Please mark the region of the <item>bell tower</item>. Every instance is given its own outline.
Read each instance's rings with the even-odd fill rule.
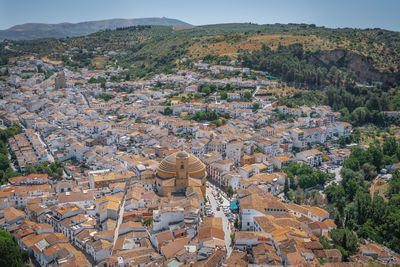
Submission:
[[[186,189],[188,184],[188,173],[189,169],[188,166],[189,160],[189,156],[186,152],[182,151],[181,151],[176,154],[176,177],[175,184],[177,192],[185,192]]]

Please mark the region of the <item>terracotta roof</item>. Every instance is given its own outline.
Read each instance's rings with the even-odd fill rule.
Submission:
[[[268,217],[264,216],[256,216],[258,217],[254,217],[254,219],[261,228],[261,230],[267,233],[270,233],[279,228],[281,228],[280,227],[274,224]]]
[[[315,206],[311,206],[313,207],[310,207],[309,211],[313,214],[318,215],[316,216],[323,217],[325,215],[329,215],[329,212],[321,208]]]
[[[326,229],[327,231],[328,228],[325,223],[317,221],[311,223],[309,223],[308,226],[311,230],[324,229]]]
[[[217,250],[206,260],[201,262],[197,262],[197,266],[204,267],[212,267],[219,266],[219,264],[223,259],[226,255],[226,252],[222,250]]]
[[[58,203],[65,203],[74,202],[87,201],[94,200],[94,192],[91,190],[87,191],[87,190],[83,191],[79,191],[67,192],[63,192],[58,194]]]
[[[91,244],[95,251],[97,252],[104,249],[105,250],[109,250],[111,248],[112,244],[112,243],[108,241],[103,239],[100,239],[96,241]]]
[[[198,234],[200,242],[213,238],[224,240],[224,232],[222,226],[222,218],[218,217],[204,217],[203,221],[198,230]]]
[[[323,221],[327,227],[336,228],[337,228],[337,226],[334,222],[334,221],[330,219],[327,219]]]
[[[169,230],[165,230],[167,231],[160,232],[156,234],[155,235],[155,236],[157,240],[159,245],[165,244],[164,243],[174,239],[174,238],[171,231]]]
[[[326,257],[336,257],[340,259],[342,258],[342,255],[340,251],[336,249],[326,249],[324,250]]]
[[[247,253],[243,252],[240,251],[240,252],[233,251],[229,257],[224,262],[225,265],[231,267],[239,267],[246,266],[249,264],[247,256]]]
[[[190,242],[190,238],[189,237],[186,237],[182,238],[176,239],[170,242],[166,245],[161,248],[161,251],[164,256],[168,259],[172,257],[179,251],[184,248],[184,246],[188,244]]]
[[[25,216],[24,212],[20,210],[16,209],[13,207],[9,207],[3,210],[3,212],[4,216],[6,220],[6,222],[11,222],[19,218],[24,218]]]

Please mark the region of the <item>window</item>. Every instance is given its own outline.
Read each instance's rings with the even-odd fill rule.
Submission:
[[[182,162],[181,167],[181,169],[184,169],[184,164]]]

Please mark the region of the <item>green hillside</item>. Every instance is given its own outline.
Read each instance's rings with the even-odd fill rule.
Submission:
[[[246,59],[247,66],[271,72],[275,75],[285,78],[287,70],[280,74],[281,68],[271,68],[271,63],[260,66],[258,62],[252,62],[251,55],[258,57],[263,47],[267,47],[271,52],[270,56],[277,51],[282,51],[283,47],[297,47],[296,43],[303,50],[302,55],[298,60],[301,64],[289,64],[284,68],[289,68],[292,72],[304,66],[304,63],[315,68],[326,68],[326,73],[333,66],[346,73],[351,74],[352,79],[361,82],[381,81],[390,84],[399,83],[400,49],[400,33],[378,29],[361,30],[357,29],[330,29],[313,25],[297,24],[287,24],[261,25],[245,23],[238,24],[222,24],[193,27],[149,26],[136,26],[113,30],[105,30],[83,37],[52,39],[41,39],[29,41],[7,41],[0,44],[2,63],[6,64],[8,58],[17,56],[35,54],[41,56],[45,55],[57,60],[63,60],[65,64],[77,67],[99,67],[94,64],[86,64],[89,59],[113,50],[117,55],[108,56],[105,62],[113,65],[117,59],[118,64],[130,69],[133,78],[144,78],[141,72],[150,75],[161,72],[167,72],[177,65],[178,59],[187,58],[189,63],[205,58],[212,63],[225,63],[232,59]],[[64,53],[73,48],[85,50],[82,55],[66,58]],[[327,80],[312,83],[324,84]],[[144,71],[136,70],[140,67]],[[298,81],[304,84],[304,80]]]

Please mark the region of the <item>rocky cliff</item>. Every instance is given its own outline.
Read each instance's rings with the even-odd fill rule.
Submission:
[[[335,66],[338,68],[345,68],[354,71],[361,81],[371,82],[376,81],[380,81],[388,83],[393,83],[397,81],[397,84],[400,80],[400,73],[384,73],[375,68],[373,62],[372,58],[356,53],[356,52],[339,49],[336,50],[324,51],[315,53],[309,57],[309,63],[318,65],[323,66],[329,69],[330,67]]]

